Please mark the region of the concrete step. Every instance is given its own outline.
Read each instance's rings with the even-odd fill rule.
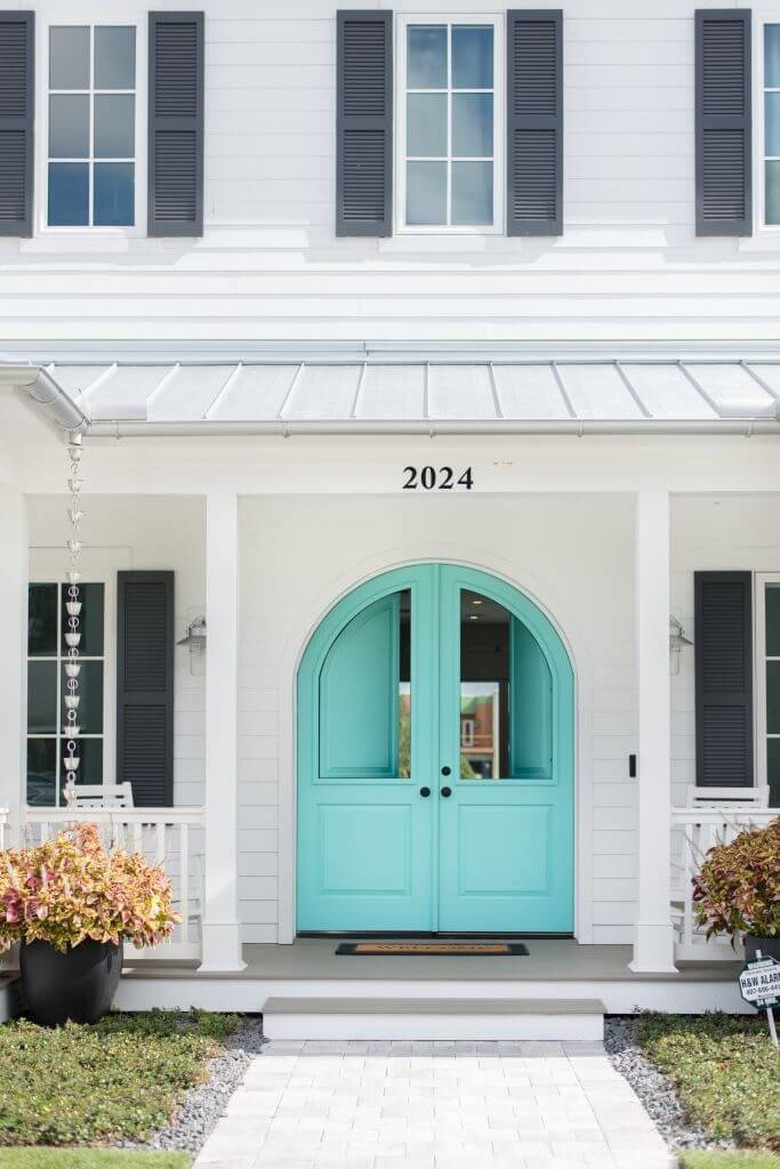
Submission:
[[[7,1022],[16,1012],[16,988],[14,984],[18,981],[18,974],[14,972],[0,972],[0,1024]]]
[[[598,1040],[603,1038],[604,1003],[595,999],[468,999],[342,998],[270,997],[262,1008],[264,1033],[268,1039],[310,1040],[319,1039],[352,1040]]]

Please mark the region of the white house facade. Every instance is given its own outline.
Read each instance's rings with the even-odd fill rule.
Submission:
[[[689,879],[709,843],[779,814],[780,782],[780,5],[564,1],[560,8],[502,10],[458,0],[336,9],[322,0],[293,0],[281,10],[242,0],[150,11],[109,0],[8,6],[0,7],[0,581],[6,641],[0,718],[6,754],[0,781],[0,842],[34,838],[86,816],[168,867],[183,921],[169,950],[129,957],[120,1003],[260,1009],[266,997],[386,997],[523,998],[690,1010],[739,1006],[731,947],[705,939],[694,922]],[[525,959],[335,956],[342,939],[525,941]],[[68,714],[68,576],[77,558],[79,604],[78,732]],[[65,802],[71,757],[90,804]]]

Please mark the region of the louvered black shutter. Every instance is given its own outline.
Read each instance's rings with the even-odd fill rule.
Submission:
[[[34,65],[34,12],[0,11],[0,236],[30,237],[32,233],[33,199]]]
[[[133,789],[134,803],[138,806],[171,806],[173,801],[173,707],[174,573],[167,571],[131,571],[118,573],[117,674],[117,783],[129,780]]]
[[[558,10],[512,10],[507,13],[507,233],[511,236],[540,235],[560,235],[563,229],[563,77],[562,12]]]
[[[392,228],[392,13],[388,11],[339,11],[337,18],[337,133],[336,235],[341,236],[390,236]]]
[[[752,109],[751,86],[751,10],[696,10],[696,230],[698,235],[750,235],[752,231]]]
[[[695,578],[696,750],[697,766],[697,785],[702,786],[753,786],[752,649],[752,580],[750,572],[697,572]]]
[[[202,12],[151,12],[149,20],[149,121],[148,235],[158,237],[203,235],[204,136],[204,17]]]

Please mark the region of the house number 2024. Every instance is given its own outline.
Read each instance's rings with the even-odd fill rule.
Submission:
[[[413,466],[406,466],[404,470],[405,480],[403,484],[403,490],[422,490],[426,491],[439,490],[454,490],[459,488],[471,491],[473,484],[472,467],[466,468],[456,476],[456,472],[452,467],[444,466],[438,468],[428,465],[420,468]]]

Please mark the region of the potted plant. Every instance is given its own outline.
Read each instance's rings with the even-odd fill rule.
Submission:
[[[706,926],[706,937],[729,934],[733,944],[744,937],[747,958],[751,959],[759,948],[764,956],[772,956],[780,960],[780,816],[769,822],[765,827],[744,829],[729,844],[718,844],[709,850],[694,881],[693,899],[699,926]]]
[[[38,846],[0,851],[0,953],[19,941],[22,991],[29,1015],[37,1022],[52,1026],[71,1020],[84,1023],[97,1021],[110,1007],[121,972],[123,938],[139,947],[155,945],[171,934],[180,917],[172,908],[170,882],[162,869],[150,865],[141,854],[106,850],[97,824],[87,823],[69,827]]]

